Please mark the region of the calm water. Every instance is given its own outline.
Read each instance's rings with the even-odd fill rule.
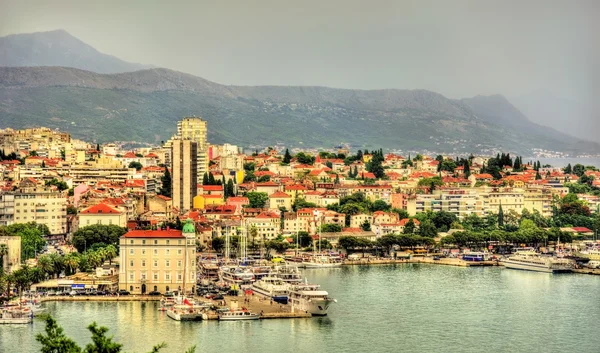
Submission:
[[[163,352],[183,352],[186,347],[197,344],[197,352],[395,352],[402,351],[475,352],[487,351],[502,352],[600,352],[600,277],[584,275],[556,275],[515,271],[498,268],[464,268],[415,264],[375,267],[347,267],[340,269],[306,271],[309,281],[319,283],[338,299],[338,304],[331,306],[328,317],[290,320],[268,320],[252,322],[200,322],[182,323],[173,321],[157,310],[156,303],[45,303],[69,336],[82,345],[89,342],[89,333],[85,327],[94,320],[109,327],[117,340],[123,342],[126,352],[147,352],[155,342],[167,341],[168,347]],[[0,352],[39,352],[39,347],[33,336],[45,327],[41,321],[28,326],[0,326]]]

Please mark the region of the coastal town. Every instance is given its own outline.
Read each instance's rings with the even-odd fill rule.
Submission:
[[[177,133],[159,146],[125,147],[113,143],[95,144],[75,139],[69,133],[43,128],[0,130],[0,264],[0,290],[2,302],[24,297],[52,300],[154,300],[174,320],[211,319],[234,320],[325,315],[330,304],[337,302],[318,284],[307,284],[301,269],[398,263],[422,263],[461,266],[501,265],[510,268],[547,272],[575,272],[599,274],[600,172],[596,167],[577,164],[560,168],[505,153],[494,156],[405,155],[339,146],[324,150],[293,150],[280,148],[246,151],[232,144],[216,145],[207,142],[208,123],[200,117],[186,117],[177,123]],[[6,323],[18,316],[9,306],[2,310]],[[26,323],[40,307],[38,303],[27,308]]]

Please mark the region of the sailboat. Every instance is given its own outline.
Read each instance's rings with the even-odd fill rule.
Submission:
[[[311,257],[306,260],[302,260],[302,266],[306,268],[330,268],[341,267],[342,265],[341,258],[333,256],[329,254],[323,254],[321,251],[321,228],[322,222],[319,222],[318,233],[319,252],[320,253],[316,254],[316,246],[313,240],[313,253]],[[321,214],[317,211],[313,214],[320,219]],[[315,226],[317,223],[315,218],[315,220]]]

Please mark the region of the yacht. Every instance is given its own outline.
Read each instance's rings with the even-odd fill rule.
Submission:
[[[270,298],[277,303],[286,304],[288,303],[288,285],[281,279],[277,277],[266,276],[261,279],[253,283],[251,288],[255,292]]]
[[[260,314],[252,313],[248,311],[244,310],[237,310],[235,311],[223,312],[219,314],[219,320],[224,321],[228,321],[249,320],[256,320],[260,319]]]
[[[308,312],[314,315],[322,316],[327,315],[327,310],[331,303],[338,302],[334,299],[329,297],[328,292],[320,289],[320,286],[315,284],[298,284],[294,285],[289,285],[288,290],[289,302],[291,303],[294,310],[300,310]]]
[[[341,267],[342,263],[339,257],[335,257],[328,255],[312,255],[309,259],[302,262],[302,265],[306,268],[328,268]]]
[[[519,251],[499,262],[507,268],[551,273],[566,272],[571,272],[573,267],[572,262],[566,259],[555,258],[542,256],[534,251]]]
[[[202,262],[200,265],[200,277],[202,280],[206,280],[208,283],[217,281],[219,278],[219,268],[217,263],[213,262]]]
[[[586,259],[592,261],[600,261],[600,249],[596,248],[590,248],[592,249],[583,250],[579,252],[576,252],[574,255],[580,258]]]
[[[0,308],[0,324],[25,324],[32,323],[34,314],[31,310],[25,307],[7,307],[3,308]]]
[[[255,278],[254,274],[239,267],[229,266],[224,266],[219,269],[219,277],[221,282],[229,286],[234,285],[238,287],[251,284],[254,282]]]
[[[299,284],[303,282],[303,278],[301,272],[297,266],[290,266],[287,265],[283,266],[278,266],[274,267],[273,271],[270,275],[279,278],[285,282],[289,284]]]
[[[196,303],[195,301],[185,298],[178,298],[177,302],[173,305],[167,308],[166,312],[168,317],[177,321],[197,321],[202,320],[202,315],[208,306],[201,303]]]

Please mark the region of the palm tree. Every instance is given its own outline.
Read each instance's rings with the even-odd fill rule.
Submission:
[[[76,273],[77,269],[79,265],[79,259],[76,255],[71,253],[64,257],[64,264],[67,269],[69,269],[69,273],[72,274]]]
[[[112,265],[112,261],[118,254],[116,247],[114,245],[110,244],[105,249],[106,252],[108,257],[109,263],[110,264]]]
[[[46,275],[50,276],[54,274],[54,264],[53,260],[50,255],[41,255],[38,259],[37,263],[37,267]]]
[[[56,277],[58,277],[62,272],[64,268],[64,257],[57,254],[51,254],[50,256],[52,260],[53,266],[54,271],[53,272]]]
[[[8,255],[8,248],[7,244],[0,244],[0,268],[4,268],[4,256]]]

